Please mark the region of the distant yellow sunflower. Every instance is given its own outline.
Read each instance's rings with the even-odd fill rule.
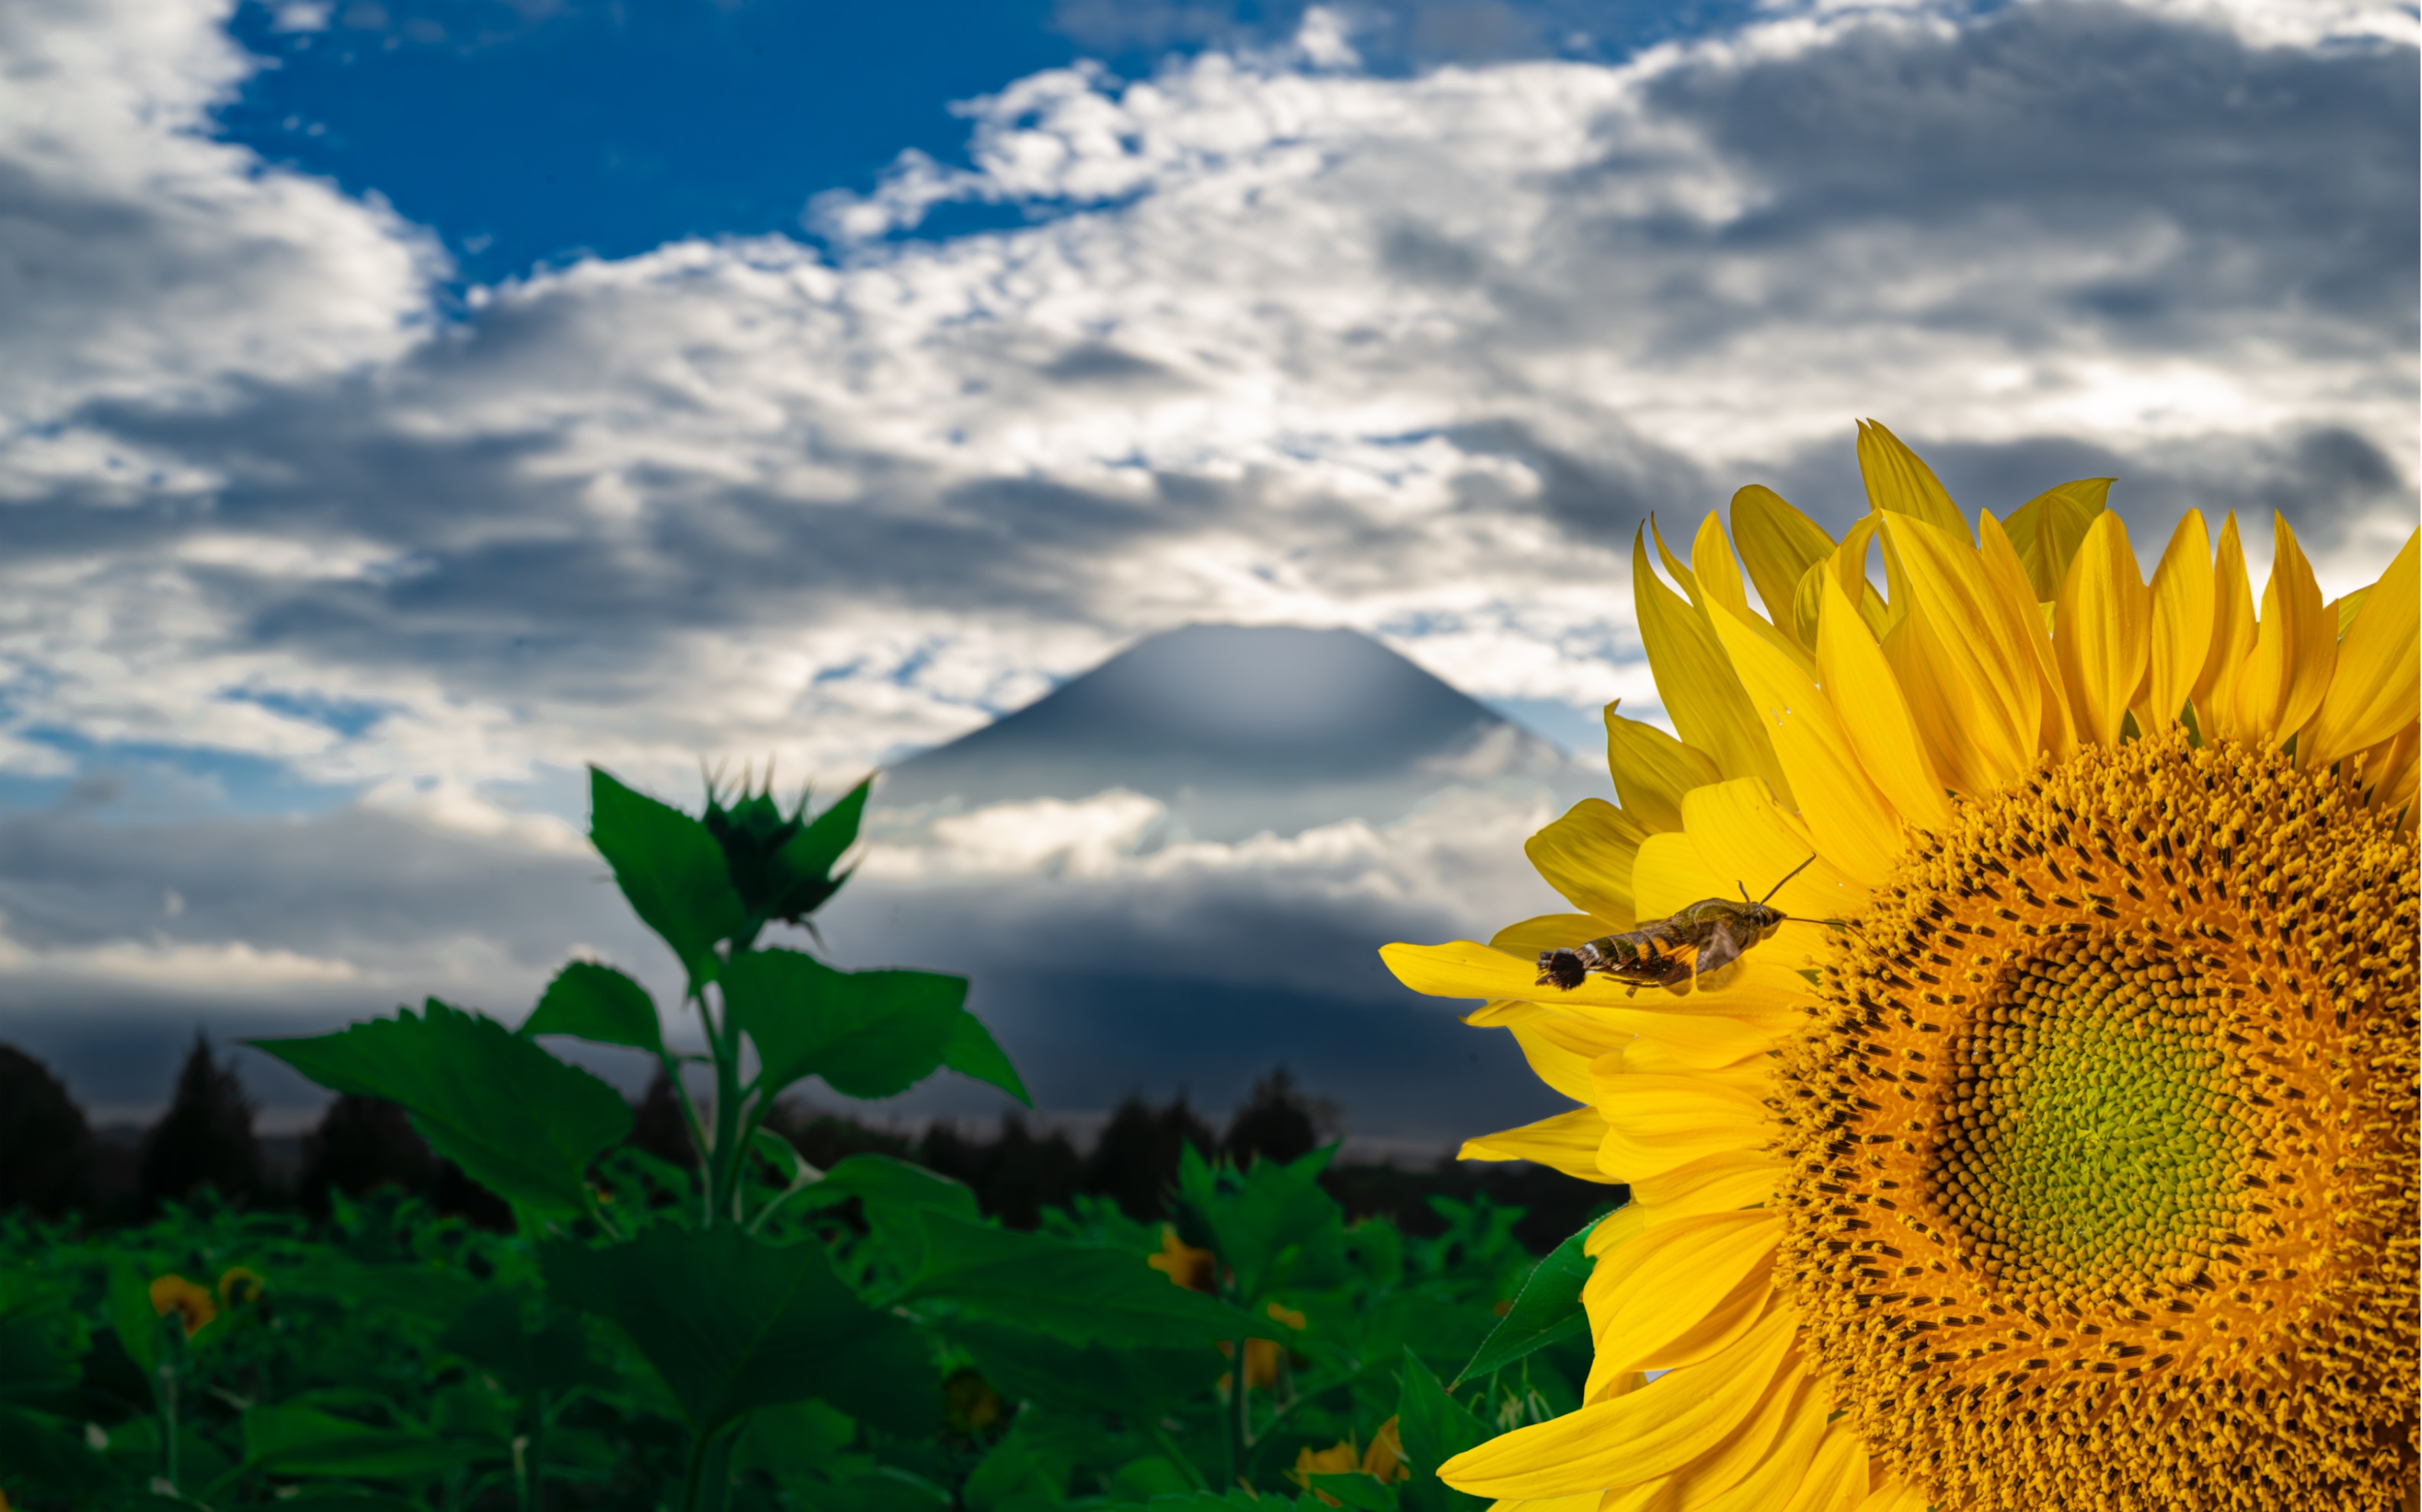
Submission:
[[[1634,541],[1637,621],[1675,736],[1607,712],[1616,805],[1586,800],[1530,841],[1528,855],[1580,912],[1523,921],[1483,944],[1388,947],[1392,969],[1418,991],[1489,1000],[1470,1021],[1509,1028],[1540,1077],[1581,1107],[1466,1145],[1467,1158],[1533,1159],[1631,1193],[1594,1233],[1586,1303],[1596,1351],[1582,1407],[1455,1457],[1441,1473],[1467,1492],[1580,1512],[1971,1512],[2378,1509],[2401,1505],[2415,1462],[2417,1232],[2417,541],[2372,586],[2328,604],[2284,520],[2257,614],[2232,516],[2212,557],[2202,516],[2190,511],[2146,584],[2102,479],[2068,483],[1973,528],[1927,465],[1880,426],[1862,426],[1858,451],[1872,511],[1838,543],[1769,490],[1747,488],[1698,531],[1688,568],[1656,541],[1670,590]],[[1773,900],[1790,917],[1706,977],[1644,985],[1600,970],[1567,991],[1543,980],[1538,956],[1773,884],[1814,857]]]

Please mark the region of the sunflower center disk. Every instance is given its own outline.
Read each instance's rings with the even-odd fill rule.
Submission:
[[[1999,973],[1982,1010],[1957,1034],[1950,1052],[1951,1086],[1927,1156],[1926,1194],[1976,1250],[1988,1274],[2041,1279],[2106,1276],[2152,1264],[2175,1267],[2222,1239],[2235,1205],[2243,1134],[2239,1101],[2210,1015],[2201,1009],[2201,974],[2178,968],[2167,950],[2124,950],[2108,940]]]
[[[2232,743],[2194,748],[2175,733],[2083,752],[1988,800],[1963,800],[1837,938],[1810,1030],[1782,1053],[1773,1088],[1783,1238],[1777,1283],[1871,1454],[1961,1512],[2305,1511],[2398,1505],[2414,1438],[2421,1151],[2410,1102],[2421,1068],[2414,851],[2335,779]]]

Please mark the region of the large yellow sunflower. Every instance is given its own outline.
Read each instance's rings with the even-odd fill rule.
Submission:
[[[1578,911],[1518,922],[1487,943],[1388,947],[1390,967],[1418,991],[1489,1000],[1470,1021],[1509,1028],[1538,1075],[1580,1107],[1465,1147],[1629,1187],[1630,1202],[1596,1228],[1585,1299],[1596,1351],[1582,1407],[1455,1457],[1442,1474],[1465,1491],[1570,1512],[2035,1512],[2046,1508],[2309,1511],[2398,1507],[2414,1473],[2417,1365],[2416,540],[2367,589],[2328,604],[2284,520],[2257,612],[2232,516],[2213,547],[2191,511],[2145,582],[2103,479],[2069,483],[1973,528],[1926,465],[1880,426],[1862,426],[1858,452],[1872,509],[1839,543],[1769,490],[1747,488],[1696,533],[1688,568],[1655,540],[1670,590],[1634,542],[1637,620],[1675,737],[1607,712],[1616,805],[1587,800],[1530,841],[1532,860]],[[1773,900],[1789,917],[1721,969],[1664,986],[1597,970],[1568,991],[1543,978],[1539,957],[1717,900],[1761,892],[1815,856]]]

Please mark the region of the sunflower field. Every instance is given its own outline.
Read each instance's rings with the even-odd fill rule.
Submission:
[[[912,970],[845,972],[759,937],[775,921],[802,922],[835,891],[867,789],[811,817],[744,787],[689,815],[594,774],[592,838],[634,910],[681,958],[707,1038],[702,1055],[668,1042],[658,1006],[630,976],[592,961],[566,966],[519,1030],[438,1001],[321,1037],[257,1043],[331,1091],[400,1103],[432,1149],[511,1206],[511,1229],[493,1233],[390,1191],[335,1205],[326,1222],[201,1202],[113,1233],[0,1218],[0,1508],[448,1509],[817,1507],[869,1512],[1267,1504],[1432,1512],[1486,1504],[1439,1481],[1435,1468],[1502,1431],[1572,1411],[1588,1368],[1580,1236],[1537,1260],[1512,1235],[1519,1209],[1433,1198],[1445,1232],[1417,1238],[1384,1220],[1352,1222],[1318,1180],[1333,1151],[1236,1167],[1187,1151],[1165,1223],[1085,1197],[1026,1232],[985,1220],[968,1188],[902,1159],[857,1154],[814,1170],[765,1123],[781,1093],[810,1076],[850,1096],[885,1097],[948,1067],[1025,1096],[1015,1070],[965,1004],[965,980]],[[713,1082],[713,1096],[682,1103],[701,1163],[684,1170],[626,1142],[633,1113],[619,1092],[545,1047],[556,1035],[635,1048]]]

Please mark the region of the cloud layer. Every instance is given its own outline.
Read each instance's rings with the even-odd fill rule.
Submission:
[[[2063,478],[2115,474],[2143,547],[2186,505],[2288,514],[2338,588],[2367,577],[2415,513],[2415,64],[2410,14],[2363,3],[1801,4],[1612,63],[1533,59],[1373,71],[1357,47],[1417,54],[1329,10],[1126,85],[1085,69],[1028,77],[970,107],[973,171],[906,158],[872,197],[799,196],[824,240],[696,241],[448,293],[434,244],[390,213],[208,138],[208,112],[244,71],[214,0],[33,0],[0,18],[0,781],[21,800],[0,974],[51,1005],[181,986],[328,1003],[483,984],[508,1001],[601,918],[538,896],[584,873],[563,851],[585,759],[684,793],[699,757],[778,755],[788,772],[836,776],[972,729],[1140,636],[1193,621],[1345,625],[1373,633],[1467,692],[1509,705],[1654,707],[1627,609],[1630,534],[1650,509],[1684,532],[1742,481],[1768,481],[1829,523],[1857,511],[1848,422],[1876,414],[1927,453],[1964,500],[2005,509]],[[1402,890],[1389,927],[1443,926],[1453,864],[1413,830],[1324,840],[1364,881],[1309,853],[1121,860],[1121,880],[1059,886],[1063,929],[941,871],[920,874],[1002,970],[1051,974],[1016,943],[1079,937],[1124,974],[1191,956],[1155,922],[1244,915],[1281,930],[1290,877],[1325,876],[1320,928],[1380,929],[1357,888]],[[431,885],[411,928],[380,928],[383,866],[423,848],[495,856],[508,890]],[[967,201],[1022,212],[1017,228],[939,240],[916,234],[935,206]],[[1515,855],[1510,808],[1473,829]]]

